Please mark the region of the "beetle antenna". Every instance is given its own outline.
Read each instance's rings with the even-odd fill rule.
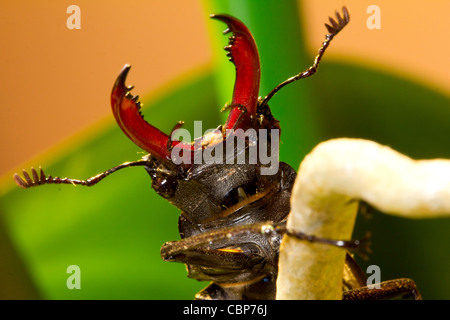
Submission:
[[[40,174],[38,175],[37,171],[32,167],[31,172],[32,177],[28,174],[26,170],[23,170],[24,179],[17,174],[18,173],[14,174],[14,180],[18,186],[24,189],[46,184],[68,184],[77,185],[92,186],[96,184],[102,180],[109,175],[121,169],[134,166],[144,166],[148,164],[148,160],[143,159],[131,162],[127,162],[112,168],[104,172],[97,175],[84,180],[65,178],[53,177],[50,175],[47,177],[41,167],[39,167]]]
[[[272,90],[264,99],[261,103],[261,106],[267,105],[268,101],[282,88],[288,84],[307,77],[311,76],[316,73],[321,59],[330,43],[334,37],[336,35],[349,23],[350,17],[347,9],[345,6],[342,8],[343,16],[342,16],[336,11],[335,15],[336,15],[337,22],[329,16],[330,25],[325,23],[325,25],[329,33],[326,35],[326,39],[320,49],[318,54],[315,58],[313,65],[306,70],[288,79],[281,83]]]

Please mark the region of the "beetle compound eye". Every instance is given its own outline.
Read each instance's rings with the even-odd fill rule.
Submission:
[[[178,184],[177,181],[169,178],[163,177],[156,177],[152,178],[152,188],[161,196],[167,199],[172,197],[174,194],[176,190]]]

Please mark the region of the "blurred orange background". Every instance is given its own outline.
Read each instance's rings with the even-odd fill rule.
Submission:
[[[0,66],[1,128],[1,145],[0,172],[3,182],[11,182],[12,173],[32,165],[37,166],[51,160],[49,155],[68,146],[67,138],[76,143],[88,137],[90,133],[114,122],[109,105],[109,95],[116,77],[125,63],[133,64],[129,80],[141,95],[159,95],[174,81],[180,81],[209,67],[212,59],[207,27],[209,13],[204,8],[207,1],[193,0],[161,1],[75,1],[81,10],[81,30],[69,30],[66,25],[69,15],[65,10],[74,2],[41,0],[37,1],[1,1],[0,6],[0,36],[2,40]],[[376,3],[358,0],[298,1],[305,13],[303,24],[307,26],[308,49],[313,57],[325,34],[323,24],[332,12],[346,4],[351,14],[351,23],[327,53],[327,59],[344,60],[407,76],[450,97],[450,45],[446,40],[449,23],[446,16],[450,11],[450,0],[435,0],[428,7],[421,1],[397,1],[377,0]],[[366,10],[370,4],[379,5],[381,12],[381,30],[369,30],[365,25],[369,15]],[[292,70],[293,74],[302,70]]]

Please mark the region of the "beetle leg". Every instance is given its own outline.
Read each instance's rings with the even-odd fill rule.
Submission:
[[[378,284],[379,288],[374,288],[370,286],[367,286],[343,292],[343,300],[379,300],[384,299],[407,298],[411,298],[415,300],[422,300],[421,296],[414,281],[406,278],[384,281]]]
[[[305,240],[311,242],[320,243],[334,246],[342,248],[347,250],[351,252],[355,252],[359,255],[364,259],[367,259],[369,253],[371,252],[370,247],[370,242],[369,240],[371,236],[369,232],[361,239],[353,240],[339,240],[323,238],[317,237],[313,235],[309,235],[301,232],[297,232],[289,230],[286,230],[286,234],[294,237],[300,240]]]
[[[224,48],[226,50],[230,60],[235,66],[236,72],[236,78],[231,106],[233,106],[225,126],[226,129],[234,128],[239,118],[242,114],[240,110],[234,106],[243,105],[247,112],[244,118],[238,126],[240,128],[252,125],[251,121],[256,114],[260,81],[260,64],[258,51],[253,37],[247,27],[239,20],[229,15],[222,14],[220,15],[212,15],[209,17],[222,21],[226,23],[228,27],[224,32],[224,34],[231,32],[234,34],[229,38],[229,45]]]
[[[166,261],[174,261],[194,265],[198,265],[205,268],[217,268],[231,270],[247,269],[262,261],[264,258],[260,255],[253,253],[244,251],[238,248],[234,249],[220,249],[198,248],[191,248],[187,247],[170,253],[170,255],[162,254],[163,259]],[[183,240],[179,240],[183,243],[178,243],[178,241],[172,242],[168,242],[162,247],[166,250],[170,246],[185,245]]]
[[[23,169],[23,174],[25,179],[21,178],[18,174],[14,174],[14,180],[18,186],[24,189],[46,184],[68,184],[77,185],[92,186],[96,184],[102,180],[109,175],[121,169],[129,167],[138,166],[143,166],[148,165],[148,160],[142,159],[137,161],[131,162],[127,162],[112,168],[104,172],[97,175],[84,180],[65,178],[53,177],[50,175],[46,176],[42,168],[39,168],[40,174],[38,175],[37,171],[33,168],[31,168],[31,171],[33,178],[30,178],[29,174]]]
[[[357,251],[362,248],[367,249],[369,235],[360,240],[338,240],[322,238],[300,232],[295,232],[287,229],[286,222],[276,223],[265,222],[252,224],[236,226],[218,229],[202,233],[177,241],[168,242],[163,245],[161,249],[161,255],[164,260],[179,260],[175,258],[184,254],[188,248],[189,250],[202,249],[220,249],[224,250],[233,238],[237,238],[245,235],[256,234],[262,234],[263,236],[270,237],[276,234],[286,234],[301,240],[335,246],[351,251]],[[231,248],[228,252],[239,252]],[[218,244],[222,244],[221,248]]]
[[[273,233],[285,234],[300,240],[304,240],[309,242],[320,243],[333,246],[339,247],[347,250],[351,252],[355,252],[363,257],[361,258],[366,258],[368,253],[370,253],[370,239],[371,235],[369,231],[362,239],[352,240],[340,240],[324,238],[319,237],[292,230],[287,229],[285,221],[280,223],[271,225],[272,224],[259,224],[255,226],[259,227],[261,232],[269,235]]]
[[[347,25],[350,19],[348,11],[345,5],[342,9],[343,13],[343,18],[336,10],[337,23],[333,18],[329,18],[331,25],[325,24],[329,34],[326,35],[326,39],[320,49],[318,54],[315,58],[313,65],[304,71],[286,80],[277,86],[265,97],[261,103],[261,106],[267,105],[268,101],[282,88],[287,85],[298,80],[309,77],[316,73],[321,59],[330,43],[334,37],[336,35]]]
[[[164,244],[161,249],[161,257],[166,261],[175,261],[195,264],[197,258],[202,265],[205,265],[205,261],[202,260],[205,254],[211,257],[212,264],[217,267],[224,267],[225,261],[228,263],[227,268],[233,268],[248,264],[253,265],[261,260],[261,256],[251,252],[247,252],[241,248],[234,247],[233,239],[244,234],[251,234],[259,229],[253,225],[247,225],[243,226],[237,226],[213,230],[195,235],[178,241],[171,241]]]
[[[253,224],[236,226],[218,229],[202,233],[177,241],[167,242],[161,249],[161,256],[166,260],[172,260],[173,257],[183,252],[188,248],[193,249],[205,247],[209,248],[212,244],[222,242],[227,243],[233,238],[251,234],[261,234],[267,237],[277,234],[286,234],[301,240],[335,246],[351,251],[357,251],[363,249],[368,250],[370,234],[366,235],[362,240],[339,240],[323,238],[287,229],[286,222],[275,223],[267,222]]]
[[[202,242],[195,235],[178,241],[173,241],[165,243],[161,249],[161,257],[166,261],[186,263],[188,271],[188,276],[196,279],[200,281],[213,281],[221,283],[234,283],[249,284],[260,280],[260,278],[265,276],[268,271],[264,269],[266,258],[261,250],[257,245],[248,243],[237,246],[230,239],[222,240],[218,238],[207,243],[203,243],[201,247],[196,241]],[[223,231],[219,229],[208,233],[211,239],[215,238],[213,234],[215,232],[221,233]]]
[[[344,266],[343,275],[342,282],[343,280],[343,290],[345,291],[366,286],[367,282],[367,276],[355,260],[351,254],[347,252],[346,254],[346,258]]]

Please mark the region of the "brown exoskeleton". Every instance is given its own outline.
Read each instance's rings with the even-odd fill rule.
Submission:
[[[112,110],[117,122],[126,135],[140,147],[148,152],[142,159],[122,164],[86,180],[81,180],[46,176],[42,170],[38,173],[32,168],[32,178],[24,171],[24,179],[15,174],[15,181],[21,188],[60,183],[90,186],[94,185],[110,174],[120,169],[133,166],[143,166],[151,177],[153,189],[182,211],[179,217],[179,232],[182,240],[167,242],[161,247],[161,255],[164,260],[186,263],[189,277],[203,281],[211,281],[210,285],[196,295],[196,299],[275,299],[277,271],[281,237],[287,233],[301,239],[350,248],[356,246],[357,242],[322,239],[287,230],[285,222],[290,210],[290,196],[296,173],[288,164],[276,161],[276,169],[268,174],[268,164],[257,157],[256,161],[251,161],[255,146],[274,156],[281,126],[271,113],[268,102],[281,88],[290,83],[314,74],[325,51],[331,41],[349,22],[349,14],[344,6],[342,15],[336,13],[336,20],[330,19],[331,25],[326,25],[329,32],[312,66],[277,86],[263,99],[259,97],[260,63],[255,41],[246,26],[240,21],[228,15],[212,15],[211,17],[226,23],[232,35],[225,49],[236,70],[236,80],[231,104],[226,108],[231,110],[227,122],[209,134],[188,143],[172,139],[183,123],[177,123],[170,135],[165,134],[145,121],[140,113],[141,105],[137,97],[130,93],[132,88],[124,85],[130,66],[126,65],[115,82],[111,97]],[[384,283],[383,290],[370,290],[365,287],[365,277],[349,254],[343,280],[344,298],[388,298],[391,294],[410,293],[416,297],[420,297],[413,283],[408,280],[396,280]],[[208,154],[213,161],[207,161],[205,156],[199,163],[198,154]],[[244,143],[234,143],[235,139]],[[227,148],[231,141],[232,148]]]

